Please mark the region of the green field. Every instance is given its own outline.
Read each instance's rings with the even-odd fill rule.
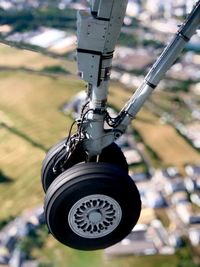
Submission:
[[[8,72],[1,72],[0,77],[0,136],[0,165],[1,172],[5,177],[9,177],[11,181],[0,184],[0,201],[5,204],[1,207],[0,218],[3,219],[11,215],[16,215],[24,209],[35,205],[42,202],[42,193],[40,183],[40,171],[41,163],[45,155],[46,150],[53,144],[64,137],[68,134],[67,130],[71,123],[71,119],[63,115],[60,109],[61,105],[69,100],[78,90],[82,88],[80,81],[65,78],[53,79],[33,74],[29,74],[21,72],[14,73]]]
[[[158,255],[160,256],[150,256],[142,257],[144,256],[131,257],[131,256],[112,259],[107,258],[102,251],[88,252],[83,252],[70,249],[59,244],[51,238],[49,238],[46,243],[45,247],[42,252],[38,250],[33,253],[36,257],[40,259],[40,261],[47,264],[50,263],[57,267],[101,267],[153,267],[157,266],[162,267],[178,267],[179,257],[178,255],[168,256]]]
[[[75,62],[65,59],[58,59],[49,57],[45,55],[40,54],[40,53],[23,50],[21,50],[2,44],[0,44],[0,66],[1,68],[5,67],[9,68],[25,68],[30,69],[34,71],[39,71],[46,67],[59,66],[63,68],[65,70],[69,72],[74,74],[77,70]]]
[[[49,147],[53,143],[66,134],[70,123],[71,123],[67,117],[63,115],[60,109],[64,103],[68,101],[76,92],[83,89],[84,87],[82,83],[74,78],[66,77],[55,79],[34,74],[29,74],[22,72],[2,72],[0,74],[0,96],[1,94],[0,105],[1,113],[5,115],[14,127],[45,147]]]

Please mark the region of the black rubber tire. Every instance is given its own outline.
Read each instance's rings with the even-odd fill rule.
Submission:
[[[66,139],[63,139],[56,144],[50,148],[46,155],[45,159],[43,161],[41,171],[41,180],[44,192],[46,192],[51,183],[60,173],[54,173],[53,170],[54,164],[54,160],[56,156],[57,153],[61,150],[64,145],[66,141]]]
[[[67,139],[63,139],[65,140],[62,140],[50,149],[47,154],[43,162],[42,166],[41,175],[41,179],[44,192],[46,192],[51,183],[61,174],[61,171],[56,173],[53,172],[54,160],[57,153],[64,145]],[[105,162],[117,165],[118,166],[128,173],[128,165],[125,157],[123,153],[119,147],[116,143],[112,143],[112,144],[103,149],[101,154],[99,157],[99,161],[101,162]],[[64,168],[66,170],[78,163],[87,161],[86,160],[86,155],[84,149],[83,149],[81,144],[80,144],[73,153],[72,157],[69,160]]]
[[[139,219],[141,208],[140,196],[134,182],[126,172],[114,165],[106,163],[80,163],[67,170],[54,180],[47,192],[45,200],[44,210],[46,222],[50,232],[58,241],[72,248],[83,250],[94,250],[106,248],[120,241],[129,234]],[[90,238],[77,234],[70,225],[69,221],[72,219],[69,214],[71,209],[80,201],[85,198],[92,198],[96,195],[105,196],[112,199],[117,202],[122,212],[121,220],[113,230],[104,236]]]

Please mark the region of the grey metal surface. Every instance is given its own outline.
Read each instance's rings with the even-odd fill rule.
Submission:
[[[105,195],[99,194],[90,195],[83,198],[76,202],[72,207],[69,213],[68,218],[68,222],[70,227],[73,232],[82,237],[91,239],[104,237],[114,231],[120,223],[122,215],[122,211],[117,201],[110,197]]]

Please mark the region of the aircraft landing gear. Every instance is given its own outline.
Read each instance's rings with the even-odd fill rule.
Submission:
[[[65,138],[51,148],[44,159],[41,174],[41,180],[44,191],[45,193],[52,182],[53,182],[55,178],[59,176],[62,172],[68,169],[74,165],[81,162],[86,162],[87,156],[82,146],[82,144],[78,144],[78,145],[64,165],[62,169],[58,169],[55,173],[53,170],[55,164],[56,158],[59,152],[60,151],[66,149],[64,146],[66,142]],[[99,157],[98,161],[101,162],[105,162],[114,164],[118,166],[128,173],[128,165],[125,157],[118,145],[114,143],[112,143],[112,144],[103,149]],[[96,160],[94,157],[94,161]]]
[[[70,129],[69,138],[53,147],[47,155],[42,167],[42,184],[46,194],[44,210],[47,225],[53,236],[62,243],[73,248],[85,250],[103,249],[120,241],[129,233],[138,221],[141,209],[141,203],[139,193],[133,181],[129,176],[127,163],[121,150],[112,142],[124,133],[129,125],[170,67],[172,66],[182,50],[199,27],[200,21],[200,1],[197,2],[189,16],[179,29],[174,37],[148,73],[143,82],[138,88],[116,117],[112,118],[107,111],[107,100],[112,64],[113,52],[125,17],[128,0],[118,0],[106,1],[92,0],[90,10],[79,10],[77,16],[77,54],[78,72],[80,76],[87,84],[87,92],[88,102],[83,105],[81,113],[77,121],[77,131],[72,137]]]
[[[62,243],[70,247],[82,250],[91,250],[102,249],[112,245],[120,241],[128,235],[137,222],[140,215],[141,207],[141,203],[139,193],[132,179],[128,176],[127,172],[114,165],[106,163],[80,163],[65,171],[52,182],[47,192],[44,206],[46,222],[50,231],[55,238]]]

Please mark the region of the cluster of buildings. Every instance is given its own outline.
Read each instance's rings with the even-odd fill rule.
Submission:
[[[125,25],[131,24],[132,18],[135,17],[140,21],[141,25],[148,29],[148,32],[144,30],[129,29],[129,34],[134,34],[138,31],[138,37],[139,39],[159,41],[164,44],[169,40],[169,36],[177,31],[178,27],[177,26],[181,22],[173,15],[177,8],[183,10],[183,14],[188,13],[191,9],[196,1],[192,0],[183,1],[181,0],[174,1],[170,0],[165,1],[139,0],[129,0],[125,20],[124,19]],[[76,38],[73,33],[65,33],[57,29],[53,29],[45,28],[41,26],[38,30],[22,33],[15,33],[8,37],[8,40],[19,42],[22,42],[35,45],[44,48],[50,48],[55,52],[62,53],[62,50],[67,52],[71,51],[75,48]],[[52,1],[46,0],[0,0],[0,7],[6,10],[13,9],[17,10],[29,8],[38,8],[43,6],[54,5],[61,9],[69,8],[78,9],[84,9],[88,7],[87,1],[63,0]],[[129,71],[135,68],[139,69],[145,65],[147,65],[152,62],[152,56],[154,59],[155,55],[154,51],[149,51],[147,47],[133,51],[124,51],[129,48],[125,48],[123,47],[116,51],[116,60],[113,64],[119,65],[117,60],[121,60],[122,69]],[[191,66],[185,65],[181,64],[174,69],[174,73],[178,72],[178,75],[181,75],[181,68],[185,67],[185,72],[187,71],[189,76],[195,76],[196,70]],[[189,49],[200,51],[200,35],[198,34],[192,38],[188,45]],[[0,34],[8,34],[8,25],[0,25]],[[168,6],[170,16],[165,17],[162,13],[167,9]],[[152,21],[152,14],[159,14],[161,12],[161,16],[155,17]],[[130,60],[134,58],[134,67]],[[128,56],[122,56],[123,53]]]
[[[19,267],[38,267],[39,263],[35,260],[31,260],[27,259],[27,256],[22,248],[21,244],[25,238],[29,236],[30,232],[36,231],[40,226],[40,225],[44,223],[43,211],[43,207],[37,207],[34,209],[28,210],[22,214],[22,215],[11,221],[0,231],[0,266]]]
[[[140,71],[143,72],[143,70],[153,63],[156,58],[155,51],[151,48],[133,48],[122,46],[117,46],[115,50],[113,62],[113,67],[116,68],[124,70],[128,72],[136,71]]]
[[[190,11],[196,1],[194,0],[179,0],[175,1],[171,0],[162,1],[156,0],[129,0],[128,10],[128,14],[131,16],[136,15],[134,14],[140,13],[146,10],[148,10],[149,13],[154,14],[162,14],[166,16],[171,16],[172,14],[181,16],[179,15],[185,14],[185,13]],[[85,5],[87,1],[85,0],[80,1],[74,0],[58,0],[54,1],[44,0],[0,0],[0,6],[5,9],[18,8],[16,9],[31,8],[36,8],[41,6],[56,5],[61,8],[64,8],[72,4],[80,4]]]
[[[41,27],[37,29],[37,30],[19,33],[17,32],[10,35],[6,38],[7,41],[16,42],[20,43],[20,42],[40,47],[49,51],[59,54],[63,54],[74,50],[76,46],[76,38],[75,34],[57,29],[44,27]]]
[[[186,123],[178,122],[174,123],[174,126],[180,134],[186,138],[191,144],[193,147],[199,150],[200,148],[200,111],[199,104],[196,98],[198,98],[199,94],[198,91],[199,83],[196,83],[194,87],[193,85],[191,91],[194,95],[194,97],[183,97],[183,101],[184,101],[188,109],[191,113],[191,117],[192,119],[190,123]],[[173,122],[173,119],[170,121]],[[169,117],[171,117],[170,114]]]
[[[175,250],[174,241],[172,236],[168,236],[167,232],[160,220],[155,219],[148,224],[137,224],[130,234],[124,239],[119,243],[113,246],[106,249],[104,254],[108,257],[113,257],[129,255],[153,255],[157,254],[168,255],[174,254]],[[182,240],[180,240],[180,243],[175,245],[182,246]]]
[[[12,10],[10,9],[20,10],[28,8],[38,8],[43,1],[37,0],[26,0],[28,1],[20,0],[0,0],[0,7],[5,10]]]
[[[143,47],[137,48],[122,46],[117,46],[114,53],[113,64],[113,68],[111,74],[111,79],[115,81],[118,81],[126,87],[131,89],[139,87],[142,83],[144,79],[144,75],[146,70],[147,69],[153,64],[157,57],[155,50],[149,47],[150,48],[145,48]]]
[[[179,130],[181,133],[183,135],[190,141],[195,148],[200,149],[200,122],[198,121],[194,121],[187,125],[183,125],[179,126]]]
[[[113,69],[111,74],[111,78],[120,82],[129,88],[136,88],[140,86],[144,78],[144,75],[147,71],[153,64],[156,60],[158,56],[158,52],[154,49],[150,47],[145,48],[143,47],[137,48],[133,48],[122,46],[117,46],[115,52],[113,62]],[[176,82],[177,81],[185,82],[189,81],[194,84],[189,88],[193,94],[199,95],[200,93],[199,85],[200,77],[200,56],[193,51],[187,53],[175,64],[172,67],[167,73],[167,78],[171,80],[170,84],[168,82],[167,86]],[[158,88],[167,88],[163,81],[160,87],[160,84]],[[200,33],[198,45],[200,50]],[[197,111],[196,106],[192,111]]]
[[[170,18],[174,16],[183,16],[187,13],[189,13],[196,2],[195,0],[179,0],[175,1],[171,0],[162,1],[158,0],[129,0],[128,14],[131,15],[138,15],[147,11],[151,16],[159,18],[161,17]]]
[[[172,67],[168,72],[167,77],[171,78],[172,79],[183,81],[187,81],[189,80],[194,82],[198,82],[200,79],[200,56],[194,52],[190,51],[184,55],[183,56],[179,62],[178,62],[172,66]],[[198,41],[198,45],[200,49],[200,31],[195,37],[196,37],[199,39]]]
[[[188,238],[192,246],[196,247],[200,247],[200,214],[194,209],[195,205],[200,207],[200,166],[195,166],[189,165],[185,167],[186,177],[181,176],[176,168],[172,167],[164,170],[155,170],[153,177],[144,177],[135,181],[140,193],[142,202],[142,209],[141,216],[137,225],[127,237],[117,244],[105,250],[105,254],[109,257],[112,257],[124,255],[147,255],[162,254],[167,255],[174,254],[177,248],[184,246],[184,238]],[[155,210],[162,210],[166,217],[158,218]]]
[[[76,6],[80,6],[80,7],[84,5],[86,1],[82,0],[83,1],[69,0],[57,0],[53,1],[45,0],[0,0],[0,7],[5,10],[13,10],[11,9],[20,10],[32,8],[38,8],[51,6],[61,8],[59,9],[63,9],[70,6],[70,5],[77,4],[79,4]]]

